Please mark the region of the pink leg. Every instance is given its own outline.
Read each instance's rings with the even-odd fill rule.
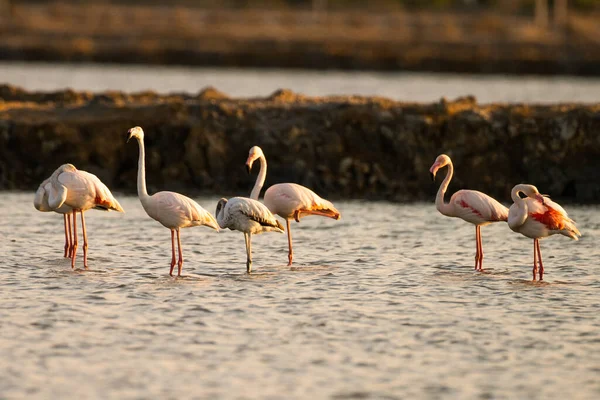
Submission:
[[[288,259],[289,261],[288,266],[292,266],[293,256],[292,240],[291,231],[290,220],[286,218],[286,223],[288,239],[288,244],[289,248]]]
[[[175,263],[176,263],[175,258],[175,245],[174,236],[175,232],[172,228],[171,230],[171,234],[172,254],[172,258],[170,266],[170,276],[172,276]]]
[[[536,244],[538,257],[539,265],[539,280],[542,281],[543,279],[544,268],[543,265],[541,253],[539,241],[539,239],[536,239]]]
[[[176,231],[177,235],[178,247],[179,256],[178,263],[178,276],[181,276],[181,274],[183,262],[182,250],[180,236],[180,230],[179,227]]]
[[[537,243],[537,239],[534,239],[534,258],[533,275],[533,281],[537,280],[536,279],[537,271],[537,255],[536,251],[537,247],[536,245]]]
[[[77,233],[76,224],[76,210],[73,210],[73,239],[72,246],[73,250],[72,251],[72,260],[71,265],[72,263],[72,268],[74,268],[76,259],[76,253],[78,245]]]
[[[67,255],[71,259],[73,255],[73,239],[72,235],[71,218],[71,213],[66,213],[67,219],[67,226],[69,241],[69,245]]]
[[[479,256],[479,230],[477,225],[476,227],[476,246],[475,265],[475,270],[478,270]]]
[[[70,242],[69,232],[68,230],[67,219],[67,214],[63,214],[64,220],[65,243],[64,248],[64,255],[65,259],[69,254]]]
[[[84,214],[83,210],[80,214],[81,214],[82,230],[84,245],[83,243],[84,261],[84,266],[87,270],[88,266],[87,257],[88,244],[86,230],[84,215]]]
[[[482,271],[483,269],[483,263],[484,255],[482,246],[481,227],[482,226],[478,226],[478,232],[479,252],[479,270]]]

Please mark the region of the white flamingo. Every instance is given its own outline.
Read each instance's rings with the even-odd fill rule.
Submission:
[[[460,218],[476,226],[476,244],[475,269],[482,270],[483,254],[481,235],[480,227],[494,222],[507,221],[508,215],[508,209],[497,201],[489,196],[481,192],[473,190],[461,190],[453,194],[448,204],[444,202],[444,196],[453,175],[453,165],[451,160],[446,154],[441,154],[436,159],[430,170],[433,181],[438,170],[444,166],[448,166],[448,172],[437,193],[435,204],[438,211],[445,216]]]
[[[544,270],[539,243],[539,239],[556,234],[561,234],[576,240],[581,234],[575,225],[575,222],[569,218],[567,212],[558,204],[550,200],[547,196],[541,195],[535,186],[526,184],[519,184],[514,187],[511,192],[511,197],[514,203],[510,208],[508,218],[508,225],[514,231],[522,234],[527,237],[534,239],[534,255],[533,278],[535,282],[539,262],[539,281],[543,280],[543,274]],[[520,198],[521,193],[527,196],[526,198]]]
[[[272,186],[267,189],[264,196],[264,203],[271,212],[282,217],[286,220],[286,224],[288,240],[288,265],[292,265],[293,255],[292,240],[290,222],[292,218],[299,222],[302,217],[310,215],[316,215],[328,217],[336,220],[340,219],[341,215],[331,202],[320,197],[311,190],[303,186],[293,183],[280,183]],[[249,173],[253,163],[257,158],[260,162],[260,170],[250,197],[253,199],[258,200],[260,192],[266,179],[267,165],[266,159],[262,150],[259,146],[253,146],[250,150],[246,165]]]
[[[220,199],[216,208],[216,214],[217,220],[221,228],[227,228],[240,231],[244,233],[247,256],[247,260],[246,264],[248,274],[252,269],[252,255],[251,244],[252,234],[259,234],[265,232],[275,232],[284,233],[283,227],[280,222],[276,219],[266,206],[256,200],[243,197],[234,197],[228,200],[224,198]]]
[[[212,228],[218,231],[219,227],[216,220],[211,214],[190,198],[175,192],[163,191],[156,193],[151,196],[147,193],[145,174],[145,160],[144,133],[141,127],[137,126],[128,130],[128,135],[127,143],[132,138],[137,139],[139,146],[139,152],[137,186],[138,196],[144,209],[149,216],[160,223],[171,231],[172,256],[170,267],[170,275],[172,276],[175,263],[175,247],[174,236],[176,231],[177,237],[179,257],[177,262],[178,268],[178,276],[181,276],[183,261],[182,250],[180,236],[180,228],[184,228],[204,225]]]
[[[113,196],[109,189],[94,175],[85,171],[78,170],[71,164],[63,164],[46,180],[39,186],[34,199],[34,206],[41,211],[54,211],[65,215],[65,256],[71,256],[71,267],[74,268],[78,244],[76,222],[77,211],[81,214],[82,233],[83,235],[84,267],[88,268],[87,254],[88,246],[84,212],[90,209],[112,210],[120,212],[124,212],[123,208]],[[69,229],[70,221],[68,215],[70,211],[73,215],[73,230]]]

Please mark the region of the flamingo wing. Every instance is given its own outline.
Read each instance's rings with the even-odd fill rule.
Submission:
[[[455,216],[475,224],[481,224],[500,221],[507,221],[509,209],[494,199],[487,195],[481,192],[472,190],[460,190],[453,195],[451,201],[454,207]]]
[[[88,187],[90,187],[94,195],[93,204],[94,202],[94,208],[108,211],[112,210],[120,212],[124,212],[124,210],[108,188],[97,176],[88,172],[79,170],[80,175],[88,180]]]
[[[271,186],[265,193],[264,202],[271,212],[278,214],[285,218],[291,218],[297,210],[308,214],[312,213],[327,216],[336,219],[340,219],[340,213],[331,202],[322,198],[311,190],[303,186],[292,183],[284,183]]]
[[[534,220],[542,224],[550,231],[558,231],[576,240],[581,234],[577,228],[574,221],[570,218],[565,210],[557,203],[551,200],[547,195],[544,199],[543,204],[539,199],[529,198],[526,199],[530,217]]]
[[[237,214],[257,223],[262,226],[277,228],[283,231],[283,226],[274,216],[265,205],[258,201],[249,198],[241,197],[234,197],[228,201],[226,208],[226,212],[231,215]]]

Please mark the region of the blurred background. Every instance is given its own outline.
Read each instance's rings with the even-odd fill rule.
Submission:
[[[600,0],[238,0],[98,0],[94,1],[76,0],[0,0],[0,60],[36,60],[250,67],[284,67],[330,69],[398,70],[482,73],[510,73],[600,75]]]

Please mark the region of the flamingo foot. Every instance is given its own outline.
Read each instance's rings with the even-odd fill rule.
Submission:
[[[169,275],[172,276],[173,276],[173,272],[175,264],[175,261],[173,260],[170,265],[170,271]]]
[[[246,265],[247,267],[247,273],[251,273],[252,271],[252,263],[251,261],[247,261]]]

